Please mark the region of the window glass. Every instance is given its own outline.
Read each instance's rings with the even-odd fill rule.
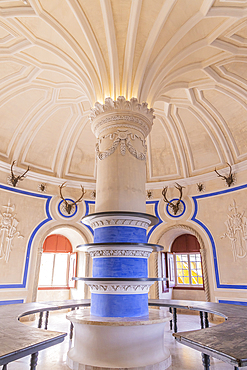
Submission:
[[[43,253],[41,259],[41,264],[39,278],[39,286],[51,286],[52,284],[53,269],[54,259],[54,254],[52,253]]]
[[[47,287],[58,286],[58,287],[63,286],[68,286],[68,264],[69,254],[65,253],[43,253],[41,259],[41,264],[39,278],[39,286]]]
[[[201,257],[199,253],[194,253],[196,254],[175,254],[176,271],[177,277],[177,285],[186,285],[199,286],[203,286],[203,282],[201,262]]]
[[[67,286],[68,284],[68,254],[64,253],[57,253],[55,256],[54,270],[53,273],[53,286]]]

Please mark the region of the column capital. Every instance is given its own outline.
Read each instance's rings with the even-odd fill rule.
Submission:
[[[116,101],[109,97],[105,99],[105,104],[101,104],[98,102],[95,103],[95,107],[91,109],[91,113],[89,116],[91,123],[91,127],[93,132],[98,139],[104,131],[110,128],[134,128],[140,132],[141,132],[144,138],[148,135],[151,130],[153,124],[154,114],[154,110],[151,108],[147,108],[148,103],[139,103],[137,98],[131,98],[130,101],[126,100],[124,96],[119,96]]]

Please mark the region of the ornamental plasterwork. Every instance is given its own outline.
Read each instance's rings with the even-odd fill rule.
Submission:
[[[98,115],[99,115],[103,113],[108,112],[115,110],[122,110],[136,112],[140,113],[144,115],[152,122],[154,117],[153,112],[154,114],[154,110],[152,108],[148,109],[147,106],[149,105],[145,102],[144,102],[140,104],[136,98],[131,98],[130,101],[126,100],[124,96],[119,96],[116,101],[109,97],[105,99],[105,104],[101,104],[98,102],[95,103],[95,108],[91,109],[91,113],[89,117],[92,122]]]
[[[98,123],[95,125],[94,130],[96,137],[99,137],[101,133],[105,130],[107,125],[107,129],[117,128],[117,127],[121,126],[121,128],[129,129],[133,129],[133,127],[139,131],[145,137],[149,134],[150,130],[149,126],[141,119],[133,116],[123,115],[124,114],[119,114],[117,115],[112,115],[108,117],[103,119]],[[112,124],[108,124],[111,123],[112,121]]]
[[[148,293],[149,291],[150,285],[154,283],[149,284],[145,283],[141,284],[114,284],[110,283],[108,284],[98,283],[100,284],[91,283],[87,283],[87,284],[90,288],[92,293],[105,293],[109,294],[114,293],[120,293],[118,294],[125,293]]]
[[[92,229],[96,229],[100,227],[111,226],[129,226],[138,227],[146,229],[150,226],[150,222],[145,221],[135,220],[128,218],[107,218],[109,219],[93,220],[90,223],[90,225]]]
[[[91,258],[98,257],[140,257],[149,258],[151,251],[137,250],[126,250],[114,249],[116,250],[109,249],[99,250],[89,251]]]
[[[242,213],[238,212],[235,200],[233,200],[233,205],[229,205],[229,210],[232,214],[228,214],[228,218],[225,224],[227,228],[227,232],[222,235],[221,238],[227,237],[231,242],[232,251],[235,262],[239,258],[244,258],[247,253],[247,219],[244,215],[244,210]]]
[[[146,158],[147,147],[145,142],[142,138],[135,134],[134,134],[127,130],[121,131],[123,130],[117,130],[116,132],[103,136],[96,144],[96,149],[97,157],[101,160],[103,160],[115,152],[119,145],[120,145],[120,153],[124,156],[126,153],[126,149],[136,158],[140,160],[145,160]],[[107,139],[108,138],[113,141],[113,142],[112,146],[105,151],[101,153],[99,147],[103,139]],[[139,139],[142,143],[144,151],[142,152],[138,152],[131,143],[131,139],[133,142],[135,139]]]
[[[12,251],[13,245],[13,239],[16,237],[23,238],[17,230],[17,228],[19,221],[15,218],[15,214],[11,214],[15,211],[15,206],[13,205],[11,206],[9,201],[7,206],[1,206],[6,209],[6,211],[2,213],[0,213],[0,259],[2,259],[7,263],[8,263],[11,251]]]

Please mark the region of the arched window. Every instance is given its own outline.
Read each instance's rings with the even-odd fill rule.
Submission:
[[[177,287],[186,287],[203,288],[203,280],[202,267],[201,260],[200,247],[199,243],[195,236],[188,234],[183,234],[175,239],[172,245],[171,251],[174,256],[175,285]]]
[[[43,251],[41,259],[41,264],[39,278],[39,289],[56,289],[54,288],[62,289],[67,288],[74,287],[74,281],[72,281],[72,277],[75,276],[76,266],[76,253],[72,253],[72,246],[69,240],[65,236],[57,234],[55,234],[47,237],[43,245]]]
[[[163,277],[167,277],[169,279],[167,282],[163,282],[162,287],[163,292],[167,291],[172,287],[182,289],[204,289],[203,284],[203,276],[201,258],[200,250],[200,246],[198,241],[194,235],[188,234],[183,234],[176,238],[173,243],[171,248],[171,252],[163,252],[161,256],[162,256],[162,271]]]

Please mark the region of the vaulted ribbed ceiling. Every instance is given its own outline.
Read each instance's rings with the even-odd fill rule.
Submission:
[[[246,166],[247,160],[247,0],[41,0],[0,0],[0,168],[7,170],[14,159],[19,168],[30,166],[33,174],[39,178],[62,179],[83,183],[95,182],[95,139],[91,131],[88,117],[90,109],[96,101],[102,102],[109,96],[115,99],[120,95],[145,101],[155,109],[155,118],[152,132],[148,138],[147,182],[162,182],[177,181],[184,178],[190,181],[213,171],[215,167],[224,168],[227,162],[240,170]]]

